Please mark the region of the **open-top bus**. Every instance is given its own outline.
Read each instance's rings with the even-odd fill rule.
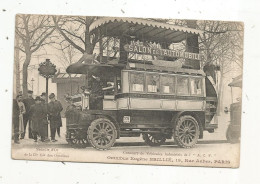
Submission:
[[[188,48],[190,41],[198,36],[201,32],[197,30],[154,21],[134,18],[100,18],[90,26],[90,31],[98,31],[102,36],[119,38],[118,57],[111,58],[107,53],[106,62],[100,62],[103,56],[99,56],[99,62],[89,62],[87,59],[71,65],[67,69],[68,73],[86,74],[86,88],[87,93],[82,93],[82,106],[80,110],[72,105],[68,107],[66,112],[67,122],[67,133],[66,137],[68,142],[85,148],[89,142],[95,148],[101,150],[105,150],[114,145],[115,141],[121,137],[140,137],[141,134],[145,142],[151,146],[159,146],[165,143],[166,139],[174,139],[179,146],[185,148],[191,148],[197,143],[198,139],[203,138],[203,131],[213,132],[218,127],[212,120],[216,112],[217,104],[217,95],[213,82],[200,68],[200,62],[203,56],[199,52],[198,48],[192,49]],[[173,43],[179,43],[186,42],[186,51],[180,51],[170,48]],[[131,59],[130,54],[135,55],[146,56],[146,59]],[[159,47],[151,47],[152,43]]]

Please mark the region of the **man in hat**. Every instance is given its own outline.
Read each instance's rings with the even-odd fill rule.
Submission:
[[[46,134],[44,136],[47,142],[48,140],[49,142],[48,133],[48,119],[46,114],[46,118],[45,116],[44,120],[46,123],[43,128],[43,132],[42,133]],[[43,91],[40,97],[43,105],[46,106],[46,110],[47,108],[47,104],[48,106],[47,101],[47,94],[44,92]]]
[[[42,93],[40,97],[42,101],[42,102],[46,102],[46,97],[47,99],[46,94],[47,93],[43,92]]]
[[[61,103],[57,100],[55,98],[55,94],[53,93],[52,92],[49,96],[50,101],[48,105],[48,111],[50,123],[51,135],[51,140],[52,142],[56,142],[57,140],[55,138],[56,130],[59,137],[60,135],[60,128],[62,125],[61,115],[60,114],[63,109]]]
[[[38,95],[35,99],[35,104],[31,106],[29,113],[29,117],[30,116],[32,121],[31,126],[33,137],[36,143],[39,135],[41,137],[41,141],[44,142],[45,140],[45,127],[47,119],[46,120],[47,114],[47,109],[46,105],[42,103],[42,100]]]
[[[28,90],[27,94],[27,98],[23,100],[23,102],[25,106],[26,113],[23,115],[24,129],[24,133],[21,134],[21,139],[24,139],[26,131],[27,124],[29,124],[29,136],[27,136],[31,139],[33,138],[31,128],[31,118],[29,116],[29,112],[32,105],[36,103],[35,102],[32,96],[33,95],[33,91],[29,90]]]

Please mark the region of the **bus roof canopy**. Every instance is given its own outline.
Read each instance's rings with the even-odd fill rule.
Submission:
[[[195,29],[179,26],[167,23],[159,22],[151,20],[144,19],[138,18],[129,18],[111,17],[109,18],[102,18],[98,19],[91,24],[90,29],[91,32],[96,31],[100,31],[101,34],[107,36],[116,37],[122,35],[131,36],[138,40],[143,41],[160,42],[171,43],[175,43],[179,42],[192,35],[197,34],[203,34],[203,31]]]
[[[81,74],[98,75],[102,75],[103,77],[107,77],[112,76],[116,74],[118,74],[119,75],[122,68],[122,66],[121,65],[115,66],[116,65],[98,64],[93,64],[81,63],[77,62],[69,66],[68,67],[66,70],[67,73],[74,74]]]

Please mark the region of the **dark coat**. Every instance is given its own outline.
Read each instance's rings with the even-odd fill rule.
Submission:
[[[23,102],[25,106],[26,113],[23,115],[28,118],[29,118],[29,113],[31,106],[35,104],[35,100],[32,98],[27,98],[23,100]]]
[[[12,121],[13,125],[14,133],[19,133],[19,117],[20,111],[18,103],[16,99],[14,99],[13,102],[13,108],[12,117]]]
[[[60,102],[56,100],[53,103],[52,101],[48,103],[48,111],[50,123],[50,127],[51,129],[54,128],[58,128],[62,126],[62,122],[60,113],[63,109],[63,108]]]
[[[32,120],[32,124],[31,128],[33,132],[37,132],[38,133],[43,134],[44,130],[45,130],[44,128],[48,122],[47,121],[47,110],[46,105],[45,105],[42,103],[38,104],[36,104],[32,105],[29,112],[29,116],[30,116]]]

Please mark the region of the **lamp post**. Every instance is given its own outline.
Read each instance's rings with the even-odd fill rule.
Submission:
[[[45,78],[46,78],[46,107],[48,112],[48,84],[49,78],[52,78],[55,74],[57,72],[56,67],[53,63],[51,63],[50,59],[45,59],[47,60],[39,64],[39,69],[38,67],[39,74]],[[48,137],[48,123],[47,126],[46,131],[47,139]],[[47,140],[49,140],[48,138]]]

